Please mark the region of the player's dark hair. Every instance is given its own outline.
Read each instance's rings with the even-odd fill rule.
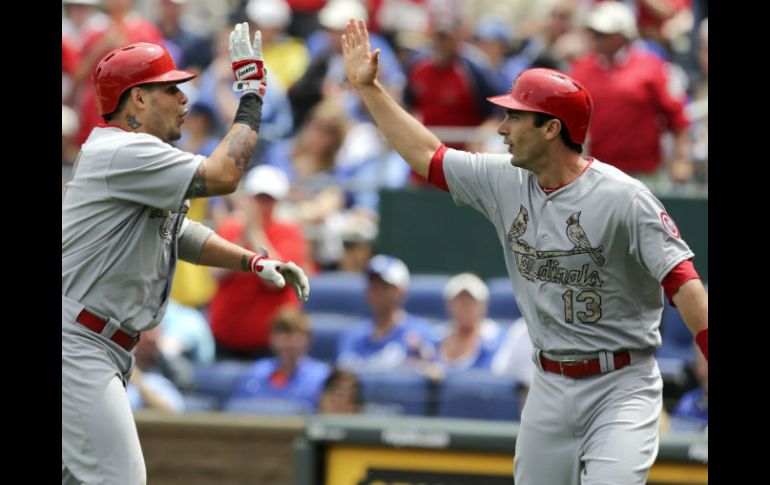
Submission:
[[[356,406],[360,407],[363,403],[363,399],[361,385],[359,380],[355,374],[351,372],[335,367],[334,369],[323,383],[322,394],[327,394],[331,392],[342,382],[347,381],[351,383],[353,387],[353,399]]]
[[[561,122],[561,126],[560,137],[566,146],[579,154],[583,151],[582,145],[573,142],[570,138],[567,126],[564,121],[550,114],[539,112],[534,112],[534,126],[539,127],[543,126],[548,121],[552,119],[559,119]]]
[[[103,115],[104,120],[107,122],[111,122],[124,107],[127,101],[130,96],[131,88],[127,88],[121,95],[115,110],[110,113]]]

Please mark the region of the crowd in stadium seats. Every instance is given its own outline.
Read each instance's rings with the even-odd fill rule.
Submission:
[[[188,215],[247,248],[267,247],[271,256],[296,261],[311,277],[311,297],[302,307],[289,289],[272,288],[251,273],[225,274],[180,262],[166,318],[157,331],[145,333],[137,350],[137,370],[129,388],[132,405],[176,412],[209,410],[269,414],[303,414],[319,412],[356,412],[518,420],[533,368],[530,342],[507,277],[483,280],[472,274],[412,274],[398,258],[376,254],[380,189],[414,188],[432,191],[384,141],[344,76],[338,40],[350,16],[367,19],[374,48],[380,48],[381,81],[416,117],[442,134],[447,145],[485,151],[505,150],[494,131],[503,114],[484,98],[507,91],[519,72],[529,67],[551,67],[570,73],[589,88],[596,106],[586,153],[638,176],[654,190],[677,194],[708,194],[708,13],[706,0],[625,0],[635,18],[606,6],[614,1],[542,0],[64,0],[62,8],[62,189],[71,172],[81,144],[98,121],[90,76],[93,66],[108,50],[130,42],[145,41],[163,44],[180,68],[200,73],[196,79],[180,85],[190,101],[181,139],[174,144],[187,151],[209,155],[233,120],[238,101],[233,89],[227,36],[236,22],[246,21],[262,32],[268,81],[259,140],[240,191],[230,196],[194,200]],[[707,376],[693,351],[692,338],[675,309],[667,305],[662,318],[663,347],[656,352],[669,394],[666,404],[675,426],[700,426],[707,417]],[[587,22],[591,9],[602,9]],[[592,137],[610,146],[590,143]]]

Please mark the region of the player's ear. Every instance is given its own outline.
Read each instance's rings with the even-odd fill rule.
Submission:
[[[149,98],[149,92],[141,86],[136,86],[131,88],[130,94],[130,98],[132,102],[136,107],[140,108],[144,108],[147,106]]]
[[[547,121],[543,126],[545,138],[549,140],[555,139],[559,137],[559,134],[562,128],[562,122],[556,118],[552,118]]]

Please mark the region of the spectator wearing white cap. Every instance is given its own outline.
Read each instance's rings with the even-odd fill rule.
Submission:
[[[434,335],[438,342],[437,363],[442,374],[452,373],[469,369],[490,369],[492,358],[498,347],[502,333],[499,324],[487,317],[487,312],[490,293],[486,284],[477,276],[471,273],[459,273],[449,280],[444,289],[444,296],[450,320],[442,324],[434,330]]]
[[[262,34],[263,54],[266,66],[280,83],[284,89],[288,90],[306,71],[310,61],[308,52],[302,40],[289,36],[286,31],[292,19],[292,14],[289,4],[284,0],[249,0],[245,8],[245,12],[254,30],[259,30]]]
[[[653,190],[665,190],[672,182],[685,183],[692,177],[693,167],[689,152],[689,120],[685,110],[686,99],[685,84],[673,73],[671,66],[652,53],[634,43],[638,36],[636,16],[628,6],[619,2],[603,2],[594,6],[587,17],[586,26],[591,36],[591,52],[573,63],[570,74],[590,92],[594,105],[589,132],[588,150],[592,156],[614,166],[645,183]],[[672,132],[674,140],[673,148],[665,157],[661,139],[666,132]]]
[[[219,286],[209,306],[210,321],[217,348],[217,358],[228,358],[252,360],[269,355],[269,332],[271,321],[280,309],[286,306],[298,307],[299,303],[291,289],[278,289],[252,274],[239,272],[221,272],[219,276]],[[223,238],[256,252],[262,247],[266,249],[271,258],[288,259],[300,264],[307,273],[307,243],[300,225],[276,220],[273,215],[276,204],[288,194],[289,184],[286,174],[274,167],[262,165],[252,169],[246,176],[241,190],[246,196],[242,206],[243,212],[224,220],[216,230]]]
[[[341,367],[355,372],[377,370],[391,370],[403,368],[413,368],[420,370],[435,356],[435,349],[430,340],[428,323],[422,318],[409,314],[403,307],[410,281],[410,273],[404,262],[397,258],[381,254],[373,257],[369,262],[366,271],[368,281],[367,296],[372,316],[342,335],[339,342],[337,364]]]

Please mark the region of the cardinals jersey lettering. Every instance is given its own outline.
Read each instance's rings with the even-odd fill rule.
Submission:
[[[683,240],[660,202],[645,185],[611,166],[594,159],[584,173],[571,183],[549,194],[545,193],[532,172],[511,166],[509,154],[477,154],[449,149],[444,156],[443,167],[449,190],[456,204],[468,204],[483,214],[493,223],[502,246],[515,297],[525,319],[534,345],[543,350],[556,353],[589,353],[601,350],[650,349],[661,346],[659,327],[664,302],[661,281],[680,262],[693,257],[693,253]]]
[[[67,184],[62,204],[62,294],[104,315],[110,315],[119,320],[123,326],[138,331],[150,328],[159,322],[165,310],[176,261],[176,244],[186,212],[185,195],[194,174],[204,157],[184,152],[148,134],[127,132],[117,127],[96,127],[83,146],[71,180]]]

